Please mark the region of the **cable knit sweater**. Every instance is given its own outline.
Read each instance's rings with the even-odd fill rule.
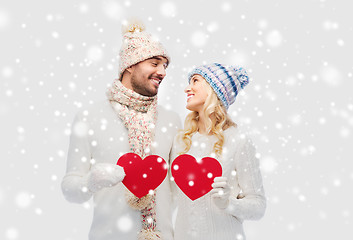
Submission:
[[[87,190],[87,176],[93,163],[107,163],[116,164],[119,157],[129,151],[128,134],[127,130],[115,111],[111,107],[110,103],[107,100],[96,104],[89,109],[78,113],[73,123],[69,149],[68,153],[67,172],[62,182],[62,187],[65,198],[70,202],[81,203],[89,200],[93,194],[94,206],[94,214],[89,236],[89,240],[136,240],[138,232],[141,230],[141,220],[140,211],[134,210],[128,206],[125,200],[125,187],[121,182],[113,187],[103,189],[94,194]],[[151,147],[153,147],[152,154],[156,154],[160,156],[169,163],[169,157],[172,146],[173,139],[177,131],[181,126],[179,116],[175,113],[158,106],[158,116],[155,128],[155,137]],[[168,176],[157,189],[156,194],[156,212],[157,226],[166,240],[173,239],[172,219],[171,214],[171,192]]]
[[[245,237],[242,224],[243,220],[255,220],[260,219],[265,213],[266,203],[258,159],[255,156],[256,151],[250,139],[240,133],[238,128],[232,127],[224,131],[225,137],[222,156],[217,159],[221,164],[223,172],[222,176],[227,177],[231,190],[230,204],[226,209],[222,210],[217,207],[212,201],[210,193],[194,201],[190,200],[173,182],[173,191],[176,192],[178,209],[175,226],[175,240],[192,240],[196,239],[203,240],[213,240],[217,239],[224,240],[243,240]],[[192,145],[188,153],[196,158],[200,158],[210,156],[214,144],[218,139],[214,136],[209,136],[196,133],[192,136]],[[182,150],[184,146],[182,142],[176,137],[174,141],[172,153],[172,159],[175,159]]]

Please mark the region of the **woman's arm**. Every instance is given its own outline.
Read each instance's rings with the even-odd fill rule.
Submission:
[[[240,147],[236,154],[235,158],[236,164],[236,176],[238,180],[239,186],[242,191],[241,195],[237,197],[235,196],[230,196],[229,200],[229,204],[225,211],[241,220],[256,220],[260,219],[264,215],[266,207],[266,200],[263,187],[262,178],[259,166],[259,160],[255,157],[256,150],[253,144],[250,139],[246,138],[242,138],[239,145]]]

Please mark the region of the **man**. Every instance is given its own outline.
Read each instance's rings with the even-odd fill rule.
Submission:
[[[125,175],[123,168],[116,165],[117,159],[122,155],[129,152],[134,152],[143,158],[152,154],[159,155],[169,163],[169,156],[172,145],[172,141],[177,131],[181,126],[178,115],[157,105],[157,95],[159,87],[165,77],[170,58],[162,45],[145,32],[143,26],[138,23],[131,23],[123,36],[124,40],[120,52],[120,62],[119,77],[108,90],[106,101],[99,103],[84,111],[78,113],[73,123],[67,165],[67,172],[62,182],[62,188],[65,198],[71,202],[82,203],[89,200],[93,195],[94,203],[94,215],[89,236],[90,240],[145,239],[173,239],[171,208],[171,194],[168,176],[155,191],[139,199],[134,195],[121,183]]]

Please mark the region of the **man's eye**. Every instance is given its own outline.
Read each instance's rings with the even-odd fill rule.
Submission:
[[[153,62],[152,64],[153,66],[157,66],[158,64]]]

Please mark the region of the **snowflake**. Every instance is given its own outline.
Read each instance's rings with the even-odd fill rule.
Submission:
[[[117,228],[122,232],[128,232],[132,230],[133,226],[133,222],[130,216],[126,215],[121,217],[120,217],[117,222]]]

